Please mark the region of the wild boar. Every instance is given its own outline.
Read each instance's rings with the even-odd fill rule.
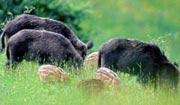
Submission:
[[[90,66],[97,65],[98,57],[98,52],[94,52],[90,54],[85,58],[84,64]]]
[[[69,80],[68,74],[64,72],[64,70],[62,68],[54,66],[54,65],[47,64],[45,65],[41,65],[38,70],[38,74],[41,81],[46,83],[47,82],[53,83],[57,81],[61,83],[66,81]]]
[[[20,62],[24,59],[29,60],[37,60],[40,64],[47,63],[45,62],[52,64],[55,62],[60,63],[67,62],[71,62],[72,60],[72,65],[76,66],[80,66],[83,62],[83,59],[76,50],[73,46],[71,42],[66,38],[60,34],[48,31],[42,30],[32,30],[26,29],[20,31],[11,37],[8,41],[7,49],[6,54],[8,60],[7,64],[14,64]]]
[[[6,25],[2,34],[0,38],[1,44],[0,52],[1,51],[5,48],[4,37],[6,35],[8,39],[16,33],[21,30],[26,29],[44,30],[50,31],[61,34],[62,35],[68,39],[69,39],[72,44],[78,52],[83,58],[85,58],[87,50],[91,48],[93,45],[93,43],[92,42],[88,42],[86,46],[74,33],[67,25],[62,22],[55,20],[47,18],[40,17],[32,15],[27,14],[23,14],[16,17],[16,18],[12,20],[8,23]]]
[[[157,77],[159,77],[161,81],[162,80],[174,85],[177,86],[178,81],[179,71],[177,64],[172,64],[167,58],[157,45],[149,43],[141,42],[142,41],[124,39],[116,38],[117,39],[112,39],[106,43],[102,45],[99,51],[98,63],[98,67],[106,67],[111,69],[115,71],[119,71],[133,75],[136,75],[140,78],[138,78],[141,82],[146,83],[150,80],[153,80],[158,81]]]
[[[120,84],[120,80],[117,74],[111,70],[107,68],[103,67],[102,67],[98,69],[96,73],[96,79],[103,81],[104,84],[108,87],[112,87],[119,88]]]

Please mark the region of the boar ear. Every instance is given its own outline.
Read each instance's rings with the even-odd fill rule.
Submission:
[[[178,62],[174,62],[174,65],[178,67],[180,66],[176,63]]]
[[[87,49],[91,49],[93,46],[94,45],[92,41],[90,41],[86,44],[87,48]]]

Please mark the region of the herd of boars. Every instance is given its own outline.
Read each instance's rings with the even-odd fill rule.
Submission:
[[[89,42],[85,45],[73,32],[68,26],[63,23],[59,21],[53,20],[48,18],[44,18],[32,15],[25,14],[21,14],[23,15],[18,16],[7,24],[4,29],[0,38],[1,44],[1,46],[0,50],[2,51],[5,46],[4,39],[5,35],[7,36],[8,42],[7,49],[6,53],[8,61],[7,64],[11,64],[12,65],[15,63],[22,61],[23,58],[28,60],[35,59],[39,61],[41,63],[47,63],[47,62],[51,63],[55,61],[59,62],[58,63],[66,61],[70,59],[72,60],[79,61],[75,64],[79,64],[85,57],[88,49],[92,48],[93,44],[92,42]]]
[[[5,46],[4,39],[5,35],[6,35],[8,39],[16,33],[24,29],[42,30],[50,31],[56,33],[63,35],[66,38],[71,42],[74,47],[82,57],[85,57],[87,50],[88,49],[92,47],[92,42],[90,42],[86,45],[79,39],[78,38],[69,27],[65,24],[59,21],[53,20],[48,18],[44,18],[32,15],[24,14],[18,16],[7,24],[6,25],[2,34],[0,38],[1,42],[1,46],[0,50],[4,50],[3,49]]]
[[[36,16],[27,14],[23,14],[18,16],[12,20],[8,23],[6,25],[1,35],[0,40],[0,52],[5,48],[5,43],[4,39],[6,35],[8,40],[6,48],[7,65],[13,65],[17,63],[22,61],[23,59],[28,60],[37,60],[41,64],[47,63],[52,64],[55,62],[61,63],[70,61],[75,67],[80,67],[84,62],[86,56],[87,50],[93,47],[93,42],[90,41],[86,44],[83,43],[67,25],[62,22],[55,20]],[[136,75],[143,83],[147,83],[149,80],[156,81],[160,80],[172,85],[176,87],[178,83],[179,69],[177,63],[171,63],[157,45],[140,41],[127,39],[115,38],[117,39],[112,39],[102,45],[99,50],[93,58],[97,59],[98,68],[105,67],[110,69],[114,71],[120,71],[132,75]]]

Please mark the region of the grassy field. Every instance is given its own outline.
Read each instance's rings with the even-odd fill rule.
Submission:
[[[5,68],[6,59],[5,52],[0,54],[0,105],[43,105],[41,104],[48,105],[180,105],[180,83],[176,91],[165,87],[157,88],[155,91],[154,88],[150,86],[144,87],[136,81],[136,77],[131,76],[122,73],[118,73],[121,81],[121,88],[115,91],[112,89],[108,89],[104,91],[100,94],[88,95],[90,94],[85,94],[79,91],[76,86],[79,81],[86,78],[95,78],[96,64],[92,68],[85,66],[79,70],[81,72],[77,73],[73,72],[72,68],[68,67],[63,69],[70,74],[71,82],[62,84],[54,83],[56,84],[45,84],[41,83],[37,74],[38,64],[33,62],[27,62],[25,61],[18,65],[15,70]],[[102,43],[103,43],[114,37],[135,39],[154,43],[159,45],[161,49],[165,51],[165,53],[172,62],[176,61],[180,65],[180,33],[180,15],[179,13],[180,9],[180,0],[158,0],[154,1],[148,0],[101,0],[91,1],[85,0],[83,1],[89,3],[90,7],[90,16],[80,25],[86,30],[92,29],[92,31],[86,33],[89,33],[90,38],[95,44],[94,48],[90,51],[97,51]],[[76,5],[77,1],[73,3]]]

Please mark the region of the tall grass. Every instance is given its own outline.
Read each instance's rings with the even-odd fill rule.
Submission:
[[[39,67],[37,63],[29,62],[23,62],[17,66],[15,70],[8,69],[4,69],[1,64],[0,70],[1,68],[0,77],[0,99],[1,105],[22,105],[26,104],[31,105],[35,105],[33,104],[40,105],[44,104],[47,105],[102,105],[100,104],[107,105],[153,105],[180,105],[180,98],[179,100],[180,95],[179,90],[180,92],[180,86],[175,90],[168,88],[159,88],[155,89],[151,86],[147,86],[145,87],[136,81],[136,77],[131,76],[127,74],[119,73],[118,74],[121,80],[121,88],[118,90],[109,89],[105,89],[102,93],[96,94],[88,94],[84,93],[77,88],[77,84],[80,80],[90,78],[95,78],[96,67],[90,67],[86,66],[81,68],[79,72],[74,72],[69,68],[64,68],[70,76],[70,82],[66,83],[56,83],[52,84],[48,83],[45,84],[40,81],[37,72],[38,67]]]

